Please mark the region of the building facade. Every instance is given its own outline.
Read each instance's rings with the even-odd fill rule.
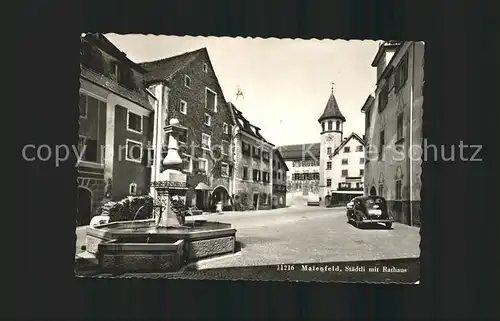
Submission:
[[[356,196],[363,195],[363,182],[364,174],[362,170],[365,165],[360,163],[364,161],[364,139],[352,132],[348,137],[344,138],[343,131],[343,127],[346,119],[341,112],[332,88],[331,93],[326,105],[323,113],[318,120],[321,126],[320,137],[320,169],[319,196],[322,200],[328,198],[332,199],[336,202],[345,202]]]
[[[236,107],[233,103],[228,103],[232,111],[235,125],[233,131],[233,151],[234,159],[233,186],[235,201],[241,204],[243,208],[258,209],[268,209],[272,208],[273,192],[273,163],[276,163],[274,149],[275,146],[264,138],[260,132],[260,128],[250,123]]]
[[[234,162],[231,148],[232,134],[231,129],[234,124],[231,111],[225,99],[212,65],[206,47],[197,50],[164,59],[139,64],[148,71],[145,76],[146,85],[159,101],[155,115],[154,126],[154,138],[155,146],[164,146],[161,153],[155,153],[152,178],[153,182],[162,170],[161,159],[165,156],[168,137],[163,134],[163,127],[175,117],[185,129],[185,135],[181,138],[179,152],[184,161],[183,169],[188,175],[187,181],[188,189],[185,203],[201,210],[215,210],[217,202],[222,202],[224,210],[232,207],[230,195],[234,193],[231,182],[233,174]]]
[[[78,225],[88,225],[92,216],[96,215],[103,203],[110,200],[119,200],[129,195],[137,195],[147,193],[149,189],[150,170],[146,155],[147,148],[151,144],[152,132],[151,124],[153,109],[157,102],[152,94],[143,88],[142,81],[145,70],[130,60],[107,39],[101,34],[87,34],[81,37],[81,64],[79,112],[79,125],[78,199]]]
[[[319,170],[320,148],[320,143],[313,143],[311,144],[300,144],[280,146],[278,149],[286,163],[288,169],[287,176],[287,190],[292,192],[315,193],[319,193]]]
[[[387,199],[390,211],[397,221],[406,224],[419,226],[420,222],[421,156],[414,152],[422,143],[422,114],[424,74],[424,42],[396,42],[392,41],[381,44],[372,64],[377,70],[377,85],[375,96],[369,96],[362,109],[365,114],[365,123],[367,144],[365,168],[365,195],[380,195]]]
[[[274,154],[272,164],[273,171],[272,174],[273,187],[272,194],[272,208],[282,208],[287,206],[286,200],[287,188],[287,177],[288,167],[278,148],[274,148]]]

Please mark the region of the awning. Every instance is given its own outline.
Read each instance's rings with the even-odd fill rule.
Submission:
[[[213,189],[205,183],[203,182],[201,182],[193,189],[197,190],[208,191],[212,191]]]

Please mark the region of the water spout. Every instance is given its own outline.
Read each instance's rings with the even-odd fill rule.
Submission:
[[[133,218],[132,221],[135,221],[136,217],[141,210],[147,205],[145,204],[143,205],[138,209]]]

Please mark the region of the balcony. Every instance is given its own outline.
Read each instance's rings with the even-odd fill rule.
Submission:
[[[338,187],[337,190],[340,191],[362,191],[360,192],[364,191],[364,188],[362,187]]]

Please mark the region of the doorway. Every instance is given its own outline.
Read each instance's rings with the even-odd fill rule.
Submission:
[[[91,191],[85,188],[79,187],[78,190],[78,198],[77,202],[78,210],[78,215],[77,220],[78,226],[84,226],[90,224],[91,215],[91,211],[92,195]]]
[[[256,210],[258,207],[259,195],[258,193],[254,193],[253,196],[253,205]]]
[[[376,196],[377,194],[376,190],[374,186],[372,186],[370,190],[370,195],[372,196]]]

